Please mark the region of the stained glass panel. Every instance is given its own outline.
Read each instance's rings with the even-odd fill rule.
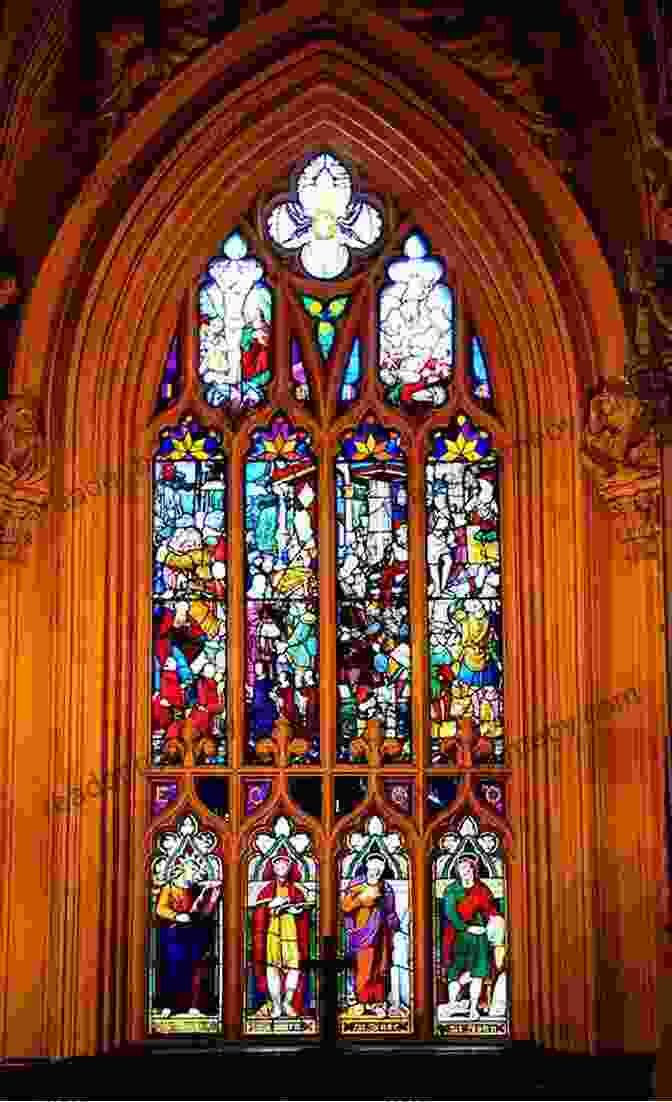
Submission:
[[[311,396],[309,379],[303,361],[300,343],[294,338],[292,338],[290,348],[291,371],[294,387],[294,396],[298,402],[309,403]]]
[[[337,817],[342,817],[352,812],[358,805],[366,800],[368,793],[368,779],[364,776],[342,776],[335,778],[334,789],[335,813]]]
[[[384,791],[385,797],[393,806],[395,810],[403,814],[410,815],[414,814],[414,781],[396,778],[384,781]]]
[[[411,758],[410,721],[410,678],[411,658],[408,601],[408,504],[406,460],[398,432],[389,431],[370,418],[343,436],[336,463],[337,565],[338,622],[337,627],[337,670],[339,705],[337,755],[339,761],[366,760],[373,736],[369,720],[378,720],[382,754],[391,761],[405,761]]]
[[[249,251],[249,246],[240,233],[235,232],[223,242],[219,255],[211,260],[201,281],[199,291],[200,327],[200,356],[199,373],[203,384],[203,397],[211,406],[224,408],[234,413],[257,406],[264,400],[271,377],[270,344],[272,309],[272,293],[264,278],[264,267]]]
[[[427,783],[427,815],[431,818],[445,811],[456,799],[461,778],[453,777],[434,777]]]
[[[151,790],[152,808],[152,816],[157,817],[162,814],[169,807],[177,801],[178,793],[178,786],[177,781],[171,780],[153,782]]]
[[[272,794],[272,781],[261,778],[255,778],[248,780],[243,780],[242,784],[243,806],[243,814],[246,816],[255,814]]]
[[[226,725],[227,632],[226,585],[228,549],[226,535],[227,502],[226,463],[218,433],[203,429],[190,415],[178,425],[162,430],[154,464],[154,509],[152,753],[154,765],[225,764],[227,752]]]
[[[323,360],[327,360],[333,348],[339,322],[342,320],[350,304],[350,298],[346,296],[339,296],[326,300],[322,300],[306,295],[301,295],[301,301],[304,309],[313,322],[314,334]]]
[[[472,379],[472,389],[474,397],[484,399],[492,399],[492,391],[487,363],[480,340],[477,336],[473,336],[471,344],[471,360],[470,364]]]
[[[319,929],[319,891],[317,867],[309,835],[297,829],[291,819],[280,817],[275,821],[272,833],[257,834],[247,862],[247,906],[245,940],[245,991],[243,1025],[246,1034],[306,1034],[318,1032],[317,983],[315,973],[301,970],[302,962],[316,957]]]
[[[178,819],[175,831],[161,831],[156,836],[151,865],[150,903],[149,1028],[152,1033],[218,1033],[222,1027],[223,900],[223,859],[220,841],[213,832],[202,830],[197,816],[189,813]]]
[[[369,1034],[408,1034],[413,1029],[413,958],[409,860],[401,834],[387,830],[381,818],[372,816],[362,829],[348,834],[339,862],[340,902],[339,926],[341,955],[350,961],[352,967],[339,975],[339,1028],[344,1035]]]
[[[156,409],[157,413],[167,409],[179,396],[181,389],[181,351],[179,338],[177,333],[171,343],[168,353],[160,386]]]
[[[467,1039],[506,1036],[509,1031],[509,1018],[507,986],[508,924],[505,865],[499,836],[490,830],[483,832],[474,816],[468,815],[455,821],[451,828],[440,840],[433,863],[435,970],[435,1032],[438,1036]]]
[[[430,256],[429,245],[425,237],[416,232],[407,237],[403,246],[403,257],[387,263],[387,282],[380,293],[379,306],[379,373],[387,401],[411,414],[425,412],[444,404],[448,397],[448,385],[453,373],[453,295],[444,281],[444,262]]]
[[[464,716],[474,720],[474,733],[470,749],[475,761],[498,763],[503,762],[502,713],[502,658],[498,480],[498,461],[487,432],[477,429],[464,414],[458,415],[450,429],[433,432],[426,470],[427,539],[431,689],[432,761],[456,762],[458,747],[457,718]]]
[[[286,255],[296,253],[306,274],[323,279],[331,279],[343,275],[356,254],[367,255],[381,242],[383,218],[375,197],[353,192],[352,176],[344,164],[331,154],[321,153],[309,160],[301,172],[293,179],[289,199],[281,198],[273,205],[267,220],[268,233],[275,246]]]
[[[343,372],[342,382],[339,394],[339,404],[342,408],[359,397],[362,381],[362,356],[360,338],[354,338],[351,350]]]
[[[269,428],[254,431],[245,467],[245,518],[247,553],[247,634],[246,691],[248,726],[248,759],[272,762],[281,751],[274,725],[281,718],[289,722],[292,737],[288,749],[292,763],[310,763],[319,759],[319,721],[317,665],[318,645],[317,524],[317,471],[308,433],[294,428],[284,416],[276,416]]]

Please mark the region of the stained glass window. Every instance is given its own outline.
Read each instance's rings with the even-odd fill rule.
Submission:
[[[473,814],[454,819],[450,830],[440,838],[433,864],[435,964],[435,1017],[438,1036],[463,1038],[505,1037],[509,1032],[507,988],[508,922],[506,895],[506,877],[500,837],[491,830],[483,830]]]
[[[474,719],[478,736],[470,751],[476,759],[488,764],[503,760],[501,622],[498,478],[497,458],[487,432],[478,429],[461,413],[449,428],[432,432],[426,473],[427,543],[429,638],[431,683],[432,761],[457,761],[460,754],[459,718],[467,716]]]
[[[256,836],[247,859],[247,906],[245,928],[245,991],[244,1030],[252,1035],[316,1033],[318,1028],[318,994],[315,974],[301,969],[303,962],[315,958],[319,925],[319,888],[317,864],[312,852],[312,841],[308,834],[297,830],[290,819],[280,816],[273,824],[272,833],[261,832]]]
[[[341,974],[339,1005],[341,1029],[345,1036],[380,1034],[404,1035],[411,1031],[413,1001],[412,932],[410,879],[410,864],[402,836],[396,832],[387,831],[381,817],[373,816],[364,825],[363,830],[348,834],[339,863],[340,882],[339,917],[342,955],[350,961],[350,968]]]
[[[227,760],[226,702],[227,698],[227,510],[226,459],[221,448],[221,435],[200,425],[189,415],[174,427],[162,430],[154,465],[153,679],[152,690],[152,755],[155,765],[225,764]]]
[[[248,755],[251,760],[273,760],[276,753],[274,726],[281,716],[291,725],[295,736],[289,744],[292,762],[310,762],[319,759],[318,633],[317,528],[317,469],[308,434],[294,428],[286,418],[278,416],[267,429],[255,430],[245,469],[245,520],[247,555],[247,670],[245,688],[248,719]]]
[[[448,384],[453,374],[453,296],[444,280],[445,264],[430,254],[429,244],[422,234],[415,232],[406,237],[403,247],[403,256],[387,264],[387,282],[380,295],[380,350],[379,369],[387,400],[413,414],[427,411],[444,404],[448,397]]]
[[[215,832],[202,829],[196,816],[187,814],[178,819],[176,831],[160,831],[156,837],[156,848],[152,856],[150,890],[150,966],[148,990],[148,1015],[150,1032],[163,1034],[192,1032],[195,1024],[200,1032],[218,1033],[222,1028],[223,958],[223,854]]]
[[[200,323],[200,356],[199,373],[204,385],[203,396],[209,404],[235,412],[243,408],[255,407],[263,400],[271,377],[270,342],[272,307],[272,293],[265,280],[263,266],[250,252],[248,243],[237,231],[223,242],[220,253],[211,260],[201,282],[199,293]]]
[[[250,1043],[281,1037],[318,1037],[324,989],[317,967],[323,929],[335,930],[338,974],[334,1020],[342,1038],[431,1036],[445,1045],[506,1040],[511,1027],[508,969],[509,766],[505,734],[498,433],[490,369],[496,350],[481,343],[460,269],[436,241],[337,150],[311,151],[230,227],[190,292],[158,386],[153,473],[153,620],[146,848],[149,876],[147,1015],[149,1033],[230,1033],[231,1022]],[[432,980],[431,1006],[427,1006],[424,976]]]
[[[373,735],[370,720],[376,722],[381,729],[383,753],[392,760],[410,760],[410,700],[411,652],[408,610],[408,498],[406,459],[398,433],[389,431],[372,419],[365,419],[358,428],[345,434],[336,463],[337,560],[338,614],[337,645],[339,714],[338,759],[344,761],[365,760]]]

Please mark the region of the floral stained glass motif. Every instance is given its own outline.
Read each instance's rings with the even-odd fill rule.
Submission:
[[[220,253],[209,262],[199,288],[200,334],[200,358],[199,373],[204,386],[204,398],[212,406],[225,408],[233,413],[258,406],[264,399],[271,376],[270,353],[270,337],[272,310],[272,293],[264,278],[263,266],[249,251],[249,245],[237,231],[223,242]]]
[[[316,1034],[318,1030],[318,997],[315,973],[302,969],[302,963],[317,956],[319,924],[319,893],[317,868],[310,837],[305,833],[297,831],[292,820],[282,816],[275,821],[272,833],[261,833],[257,835],[247,862],[247,907],[245,939],[245,967],[244,1032],[248,1034]]]
[[[227,516],[226,462],[218,433],[204,430],[190,415],[178,424],[162,431],[154,463],[152,760],[154,765],[227,764],[226,722],[227,632],[226,604],[227,560],[226,520]]]
[[[384,792],[386,800],[400,813],[412,816],[413,812],[414,781],[396,778],[384,781]]]
[[[480,340],[477,336],[473,336],[471,344],[471,362],[472,388],[474,397],[484,399],[492,399],[492,391],[487,363]]]
[[[308,377],[303,361],[300,344],[295,338],[292,338],[290,348],[291,370],[294,387],[294,396],[297,401],[304,403],[310,403],[310,385]]]
[[[245,466],[245,517],[247,550],[246,611],[247,630],[246,695],[248,726],[248,761],[278,762],[284,753],[275,724],[280,718],[288,722],[291,734],[288,750],[291,763],[310,763],[319,759],[319,723],[317,669],[318,645],[317,521],[317,471],[308,433],[294,428],[284,416],[275,417],[269,428],[255,430]]]
[[[362,359],[360,339],[356,337],[353,341],[351,351],[343,373],[342,383],[339,395],[339,405],[343,407],[358,398],[362,381]]]
[[[468,815],[453,823],[452,828],[440,839],[433,863],[434,931],[435,957],[435,1034],[441,1037],[464,1038],[506,1037],[510,1031],[507,986],[508,925],[505,867],[499,835],[490,831],[483,832],[474,816]]]
[[[350,303],[349,296],[341,296],[323,301],[307,295],[302,295],[301,300],[305,310],[312,320],[315,334],[322,359],[327,360],[333,347],[336,335],[338,322],[342,319]]]
[[[358,428],[345,433],[336,462],[338,624],[337,629],[337,672],[339,703],[338,761],[366,760],[374,740],[387,760],[410,761],[410,642],[408,600],[408,501],[406,460],[398,433],[387,430],[371,419],[365,419]],[[373,729],[370,720],[378,721],[377,731]]]
[[[410,906],[409,861],[401,835],[387,830],[381,818],[373,816],[366,823],[363,830],[354,831],[346,838],[344,851],[339,860],[339,941],[341,954],[351,962],[351,967],[339,975],[339,1029],[342,1034],[407,1034],[412,1031],[413,997],[412,924]]]
[[[296,179],[289,197],[280,198],[273,206],[267,222],[269,236],[277,248],[287,256],[297,252],[305,274],[316,278],[331,279],[341,276],[349,266],[353,255],[369,255],[382,241],[383,218],[376,198],[353,193],[352,177],[347,168],[331,154],[323,153],[310,159]]]
[[[249,780],[242,781],[243,801],[243,811],[245,816],[255,814],[265,802],[272,795],[272,781],[257,778]]]
[[[180,343],[177,333],[171,343],[168,353],[159,391],[159,395],[155,412],[161,412],[170,406],[179,396],[181,388],[180,353]]]
[[[499,539],[498,462],[487,433],[476,428],[464,414],[459,414],[450,428],[433,432],[426,471],[427,540],[431,698],[432,762],[457,762],[459,747],[458,717],[466,716],[474,721],[470,751],[475,762],[502,764],[504,751],[502,732],[502,674],[501,585]]]
[[[448,384],[453,374],[453,295],[444,281],[444,264],[429,255],[429,245],[422,235],[416,232],[407,237],[403,246],[403,257],[387,263],[387,282],[380,293],[379,348],[379,373],[387,401],[411,413],[426,412],[445,403],[448,397]]]
[[[148,997],[149,1030],[153,1033],[219,1033],[222,1027],[222,963],[224,959],[222,913],[223,857],[219,839],[212,831],[203,831],[196,816],[189,813],[179,819],[175,830],[158,832],[151,865],[150,906],[150,951]]]

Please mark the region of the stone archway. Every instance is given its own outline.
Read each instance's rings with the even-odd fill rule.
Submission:
[[[343,28],[361,37],[357,51],[331,37],[301,45],[302,26],[327,5],[295,3],[228,37],[165,88],[118,140],[72,209],[40,275],[26,315],[16,367],[15,388],[39,391],[47,400],[56,494],[85,486],[103,470],[122,468],[140,444],[149,454],[147,428],[162,364],[183,293],[216,242],[233,226],[256,192],[311,144],[334,145],[363,165],[377,189],[392,192],[464,266],[471,305],[491,346],[499,350],[492,370],[502,405],[501,439],[511,441],[572,412],[585,388],[621,369],[625,339],[616,292],[593,235],[565,186],[513,122],[457,68],[373,13],[344,13]],[[50,707],[53,720],[51,792],[126,761],[141,749],[147,718],[144,665],[149,628],[146,560],[147,498],[141,489],[138,501],[101,495],[68,512],[52,511],[34,552],[49,549],[50,572],[38,580],[51,620]],[[85,1054],[142,1035],[144,898],[142,830],[129,812],[142,806],[137,778],[71,817],[50,812],[51,857],[61,874],[47,885],[53,922],[44,946],[49,978],[41,1025],[50,1054]],[[516,1035],[582,1051],[594,1044],[595,955],[589,931],[596,925],[593,804],[586,797],[595,779],[586,758],[566,747],[553,774],[542,754],[514,771],[511,817],[517,846],[511,901],[518,918],[513,944]],[[579,627],[596,612],[587,588],[586,492],[575,451],[545,438],[528,463],[514,447],[505,484],[505,583],[511,611],[507,658],[510,724],[528,737],[555,716],[577,713],[596,687]],[[403,79],[385,72],[384,58],[393,53],[409,62]],[[28,572],[17,584],[16,600],[38,575]],[[31,685],[39,684],[39,662],[33,660]],[[130,179],[135,171],[143,182],[134,195]],[[240,975],[232,954],[228,973]]]

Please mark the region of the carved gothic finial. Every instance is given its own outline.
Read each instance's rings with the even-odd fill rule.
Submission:
[[[292,757],[299,757],[305,754],[310,748],[310,743],[308,739],[301,736],[294,736],[292,725],[286,718],[281,716],[274,724],[272,736],[257,741],[255,752],[261,761],[271,760],[277,767],[286,768]]]
[[[399,757],[403,748],[403,740],[395,737],[385,737],[380,720],[373,718],[367,721],[365,735],[357,736],[352,742],[351,748],[353,760],[364,757],[370,767],[378,767],[382,765],[386,757],[393,760]]]
[[[48,468],[46,442],[39,401],[31,397],[15,395],[0,403],[0,559],[21,560],[25,549],[32,541],[34,526],[46,507],[48,495]]]

